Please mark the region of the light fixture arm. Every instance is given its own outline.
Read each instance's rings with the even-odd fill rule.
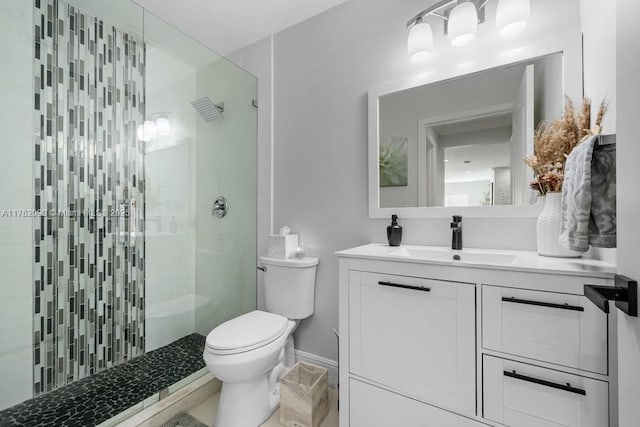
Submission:
[[[441,13],[435,12],[430,15],[441,19],[444,21],[448,21],[449,18],[445,15]]]

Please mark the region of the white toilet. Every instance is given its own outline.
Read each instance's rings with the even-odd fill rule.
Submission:
[[[309,317],[314,312],[314,299],[315,281],[318,258],[307,257],[300,259],[277,259],[261,257],[261,262],[265,269],[264,279],[266,311],[256,310],[232,319],[220,325],[208,334],[203,356],[209,371],[223,383],[214,423],[216,427],[256,427],[274,412],[279,402],[279,391],[278,380],[283,373],[294,364],[294,348],[292,334],[301,319]]]

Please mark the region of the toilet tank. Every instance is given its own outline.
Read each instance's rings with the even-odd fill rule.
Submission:
[[[264,286],[266,311],[284,316],[292,320],[308,318],[314,310],[314,298],[316,271],[319,259],[312,257],[285,259],[279,259],[260,257],[260,261],[265,268],[264,279]]]

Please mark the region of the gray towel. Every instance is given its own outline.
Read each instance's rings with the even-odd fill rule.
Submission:
[[[589,226],[589,243],[591,246],[604,248],[616,248],[616,233],[617,229],[616,216],[616,143],[607,145],[596,145],[593,151],[591,167],[591,191],[592,195],[590,221]]]
[[[571,152],[566,161],[562,201],[562,220],[559,241],[561,245],[575,251],[586,252],[590,245],[597,247],[615,248],[616,244],[615,145],[598,146],[599,136],[594,136],[582,142]]]

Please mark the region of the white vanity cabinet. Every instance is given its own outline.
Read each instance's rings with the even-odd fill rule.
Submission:
[[[475,284],[452,282],[424,278],[356,271],[349,271],[349,369],[351,374],[385,385],[407,395],[431,402],[441,407],[475,415]]]
[[[522,252],[467,256],[461,251],[462,259],[489,260],[493,263],[447,261],[446,249],[409,247],[402,251],[382,245],[371,244],[337,253],[340,260],[339,310],[340,338],[340,425],[356,427],[453,427],[482,426],[541,427],[560,426],[583,427],[617,427],[610,389],[616,390],[609,375],[615,371],[609,351],[615,339],[608,316],[583,296],[583,284],[612,286],[616,267],[595,261],[543,259],[532,253]],[[411,254],[427,254],[422,260]]]

